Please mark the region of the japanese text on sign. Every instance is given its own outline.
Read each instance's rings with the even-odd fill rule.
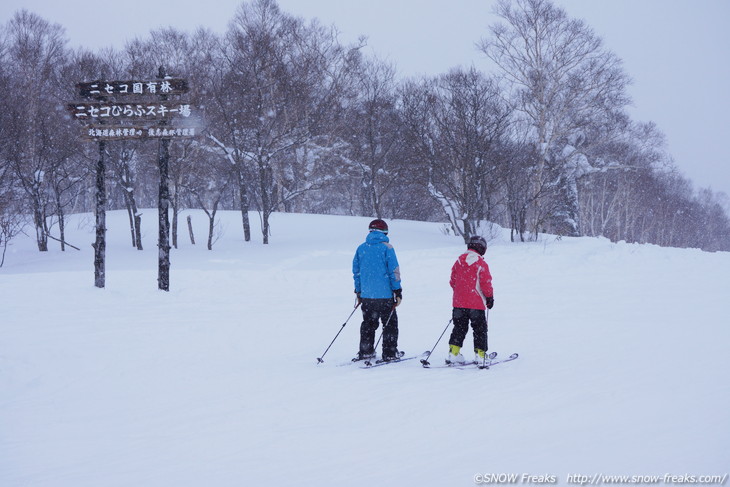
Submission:
[[[94,103],[84,103],[70,104],[67,106],[77,120],[86,121],[109,119],[163,119],[175,117],[181,117],[186,118],[192,116],[192,107],[188,104],[179,104],[164,102],[152,104],[116,104]]]
[[[194,137],[196,134],[195,128],[151,127],[89,127],[83,131],[84,137],[91,139],[118,140],[144,138],[175,138]]]
[[[97,81],[86,83],[79,83],[76,85],[82,97],[95,97],[121,95],[170,95],[186,93],[188,90],[187,81],[182,79],[164,79],[160,80],[140,81]]]

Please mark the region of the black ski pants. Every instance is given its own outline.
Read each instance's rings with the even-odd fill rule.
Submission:
[[[382,347],[383,355],[390,356],[395,355],[397,351],[398,333],[398,318],[395,309],[393,299],[389,298],[383,299],[372,299],[362,298],[362,306],[363,320],[360,330],[360,352],[363,354],[370,354],[375,353],[374,344],[376,331],[379,326],[379,322],[383,322],[383,343]]]
[[[454,326],[450,337],[449,344],[462,347],[471,322],[474,341],[474,349],[488,350],[488,327],[486,317],[485,310],[481,310],[465,308],[453,308],[452,314]]]

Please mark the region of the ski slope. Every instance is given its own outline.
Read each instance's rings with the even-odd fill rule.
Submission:
[[[581,475],[726,475],[730,469],[730,352],[730,315],[727,304],[730,254],[610,242],[604,239],[543,237],[538,243],[509,243],[507,231],[491,240],[486,255],[494,280],[496,306],[489,312],[489,348],[504,357],[518,351],[520,359],[485,370],[423,369],[416,360],[365,370],[353,365],[339,367],[357,351],[360,315],[358,310],[320,363],[316,364],[354,306],[350,259],[365,236],[369,218],[292,214],[273,215],[271,245],[263,245],[255,227],[253,242],[243,242],[238,212],[221,212],[222,235],[210,252],[204,244],[192,245],[181,227],[180,248],[172,252],[170,293],[157,290],[156,210],[147,210],[143,217],[145,251],[132,249],[125,212],[108,212],[107,278],[105,290],[93,287],[93,218],[89,215],[72,216],[66,240],[83,250],[37,252],[32,237],[13,240],[0,276],[0,486],[107,487],[154,486],[471,486],[486,482],[490,475],[517,475],[516,484],[566,484]],[[449,271],[464,246],[461,239],[444,234],[442,224],[389,220],[390,234],[401,264],[405,300],[399,308],[400,348],[410,354],[431,350],[450,318]],[[204,242],[207,222],[202,212],[192,211],[197,241]],[[432,363],[444,360],[448,331],[431,358]]]

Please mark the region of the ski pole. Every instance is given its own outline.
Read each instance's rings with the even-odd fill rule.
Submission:
[[[375,342],[374,350],[377,351],[377,349],[382,338],[383,337],[384,329],[388,325],[393,314],[395,310],[395,304],[392,308],[388,318],[382,328],[381,331],[380,335],[376,343]]]
[[[420,361],[423,365],[425,367],[429,366],[430,364],[428,360],[445,333],[448,328],[452,322],[454,318],[450,319],[441,335],[434,346],[425,358],[420,360]]]
[[[483,351],[484,349],[484,354],[482,368],[486,368],[487,353],[488,339],[487,335],[488,331],[488,324],[489,308],[486,309],[485,322],[485,341]]]
[[[343,324],[342,324],[340,329],[332,341],[322,355],[322,356],[317,358],[318,364],[323,363],[323,358],[344,328],[347,323],[360,305],[360,302],[358,302],[351,313]]]

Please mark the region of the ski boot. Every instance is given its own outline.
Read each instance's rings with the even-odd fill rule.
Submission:
[[[368,360],[373,358],[376,356],[375,352],[363,353],[365,352],[358,352],[354,358],[353,357],[352,362],[356,362],[364,360]]]
[[[454,345],[449,345],[449,352],[445,361],[446,365],[462,365],[466,362],[463,356],[460,352],[461,347]]]

